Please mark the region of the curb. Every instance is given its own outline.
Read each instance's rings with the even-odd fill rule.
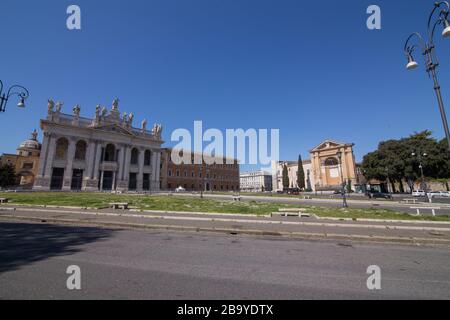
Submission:
[[[136,229],[159,230],[164,230],[199,233],[199,232],[214,233],[218,233],[232,235],[269,236],[305,240],[346,240],[350,241],[400,244],[419,245],[441,245],[450,246],[450,240],[425,238],[403,237],[370,236],[360,235],[352,235],[325,233],[278,232],[274,232],[259,230],[245,230],[226,228],[212,228],[168,225],[161,225],[117,222],[99,221],[85,221],[77,219],[69,219],[47,218],[19,216],[0,216],[0,220],[7,221],[26,221],[53,224],[59,224],[79,226],[81,225],[85,226]]]
[[[359,218],[329,217],[321,217],[315,214],[311,214],[312,217],[320,221],[321,220],[356,222],[369,222],[388,223],[411,224],[437,224],[450,225],[450,221],[417,220],[405,220],[379,219]],[[172,211],[154,210],[149,210],[133,209],[134,208],[128,210],[128,212],[162,214],[177,214],[181,215],[185,214],[192,215],[207,216],[244,217],[271,218],[269,214],[265,215],[249,214],[225,213],[203,212]],[[40,209],[43,208],[61,209],[82,210],[92,210],[99,211],[107,208],[94,208],[86,207],[64,206],[38,205],[24,205],[2,204],[0,206],[0,210],[10,211],[14,211],[22,209],[28,210],[34,208]],[[121,212],[120,210],[116,210],[116,212]],[[64,213],[70,213],[69,211]],[[116,214],[120,215],[122,214],[118,213]]]

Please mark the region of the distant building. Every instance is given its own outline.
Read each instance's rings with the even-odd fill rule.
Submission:
[[[207,161],[214,164],[206,164],[204,160],[202,164],[194,164],[194,157],[199,153],[191,153],[191,164],[177,164],[173,163],[171,158],[172,148],[164,148],[161,153],[161,168],[160,185],[162,190],[173,190],[180,186],[189,191],[239,191],[239,165],[236,159],[232,160],[233,164],[227,164],[225,158],[221,157],[216,158],[217,161]]]
[[[298,188],[297,178],[298,166],[298,161],[279,161],[275,162],[272,162],[272,182],[274,191],[283,191],[283,181],[282,177],[283,171],[284,166],[286,165],[288,171],[289,183],[289,188]],[[305,189],[313,191],[315,190],[314,179],[313,181],[311,162],[310,160],[303,160],[302,164],[305,175]]]
[[[312,191],[332,191],[341,189],[342,182],[349,183],[354,191],[358,183],[355,159],[353,152],[353,144],[339,142],[331,140],[327,140],[310,150],[310,160],[303,161],[303,168],[305,175],[305,186]],[[278,161],[272,163],[273,187],[275,191],[283,190],[282,174],[284,165],[287,165],[289,180],[289,188],[298,188],[297,177],[298,166],[297,161]],[[338,158],[338,152],[341,152],[341,159]]]
[[[272,191],[272,175],[264,171],[260,170],[260,171],[240,173],[240,190],[244,192],[257,192]]]
[[[36,129],[31,135],[30,139],[24,141],[18,146],[16,154],[3,154],[0,158],[0,162],[2,166],[6,164],[12,165],[15,169],[15,173],[17,176],[17,186],[26,189],[28,188],[31,189],[34,183],[35,178],[37,174],[39,165],[39,160],[41,149],[41,145],[37,139],[37,134]]]

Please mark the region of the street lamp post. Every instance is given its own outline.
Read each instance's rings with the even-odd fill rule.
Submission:
[[[424,180],[423,163],[422,164],[423,157],[427,157],[428,155],[429,154],[420,152],[417,154],[414,152],[413,152],[410,154],[414,157],[418,157],[417,158],[419,162],[419,166],[421,173],[421,189],[424,190],[426,189],[426,185]]]
[[[440,2],[436,2],[428,20],[428,33],[429,39],[427,43],[420,33],[415,32],[408,37],[404,47],[405,54],[408,60],[406,68],[412,70],[418,67],[418,63],[414,60],[413,55],[414,50],[418,47],[416,44],[409,44],[414,36],[418,38],[421,49],[426,61],[426,72],[432,77],[434,84],[434,89],[436,93],[439,108],[448,146],[448,150],[450,153],[450,136],[448,124],[439,83],[438,83],[436,68],[440,65],[434,52],[435,45],[433,40],[437,25],[442,25],[444,29],[443,28],[442,36],[446,38],[450,37],[450,24],[448,19],[450,8],[449,1],[442,1]],[[437,21],[433,22],[433,18],[437,12],[439,12]]]
[[[338,151],[337,154],[339,166],[340,175],[341,183],[341,191],[343,202],[342,206],[345,208],[349,207],[348,206],[346,198],[345,190],[345,186],[343,176],[342,163],[341,159],[342,155],[342,151]]]
[[[19,97],[19,102],[16,107],[22,108],[26,107],[25,106],[25,100],[29,97],[29,93],[28,91],[25,87],[18,85],[14,85],[9,88],[6,92],[3,92],[3,90],[4,86],[2,81],[0,79],[0,112],[5,112],[6,110],[6,106],[8,101],[11,96],[16,95]]]

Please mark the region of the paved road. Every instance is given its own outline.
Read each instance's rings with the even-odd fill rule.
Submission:
[[[22,221],[89,226],[101,226],[105,227],[149,229],[196,232],[211,232],[228,234],[251,235],[267,235],[305,239],[350,239],[356,241],[386,242],[406,244],[431,244],[450,245],[450,226],[448,222],[423,221],[386,221],[380,220],[356,221],[348,220],[344,221],[328,219],[289,217],[222,214],[216,214],[151,211],[147,212],[105,209],[101,210],[87,210],[83,209],[24,207],[2,206],[0,210],[0,220],[7,221]]]
[[[450,299],[450,250],[442,248],[301,241],[274,238],[240,237],[159,232],[114,230],[84,227],[71,227],[2,222],[0,226],[0,299],[78,299],[82,298],[117,299],[412,299]],[[79,265],[82,273],[82,291],[70,291],[66,289],[66,268],[70,265]],[[369,291],[366,286],[366,268],[372,264],[380,265],[382,272],[381,290]]]

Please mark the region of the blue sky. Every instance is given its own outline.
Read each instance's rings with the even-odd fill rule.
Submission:
[[[202,120],[205,128],[280,128],[280,158],[295,160],[300,152],[305,159],[310,149],[326,138],[355,143],[355,151],[358,161],[366,153],[375,149],[380,140],[403,137],[420,130],[431,129],[439,139],[444,136],[432,83],[422,68],[413,72],[406,72],[403,45],[406,38],[413,31],[426,32],[426,22],[434,1],[415,0],[375,1],[356,0],[338,1],[260,0],[160,0],[96,1],[78,0],[38,1],[2,0],[0,78],[6,85],[17,83],[25,85],[31,93],[26,110],[15,109],[15,100],[10,102],[6,113],[0,115],[1,152],[14,152],[17,145],[29,135],[46,113],[47,98],[64,101],[66,112],[70,113],[74,104],[81,104],[83,116],[93,116],[96,103],[109,106],[114,97],[120,97],[120,111],[134,111],[137,125],[145,116],[151,124],[158,122],[164,125],[164,140],[169,141],[172,130],[179,128],[193,129],[193,120]],[[446,106],[450,109],[450,58],[450,40],[438,40],[439,74]],[[71,4],[80,5],[82,12],[82,31],[69,31],[66,27],[66,8]],[[366,28],[366,8],[372,4],[380,5],[382,12],[382,31],[371,31]]]

